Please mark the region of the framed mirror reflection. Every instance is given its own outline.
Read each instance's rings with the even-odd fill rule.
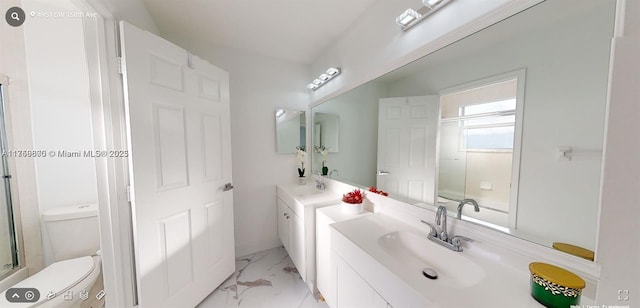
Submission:
[[[452,215],[550,247],[560,243],[574,245],[591,251],[595,251],[610,53],[615,14],[616,0],[569,0],[543,2],[428,55],[416,61],[314,107],[311,112],[340,114],[340,152],[329,157],[330,165],[340,170],[338,180],[366,188],[374,186],[389,193],[389,197],[429,209],[445,204]]]

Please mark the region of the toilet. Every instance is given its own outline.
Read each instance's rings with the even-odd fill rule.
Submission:
[[[79,205],[59,207],[45,211],[42,216],[50,241],[55,262],[36,274],[16,284],[11,288],[37,288],[40,293],[40,299],[36,302],[27,304],[9,303],[6,298],[5,292],[0,293],[0,307],[96,307],[101,307],[100,300],[95,296],[103,287],[95,288],[96,282],[101,283],[101,259],[99,249],[100,245],[97,209],[96,203]]]

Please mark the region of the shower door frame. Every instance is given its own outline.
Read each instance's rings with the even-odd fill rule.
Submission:
[[[25,258],[23,240],[21,229],[20,208],[15,204],[18,204],[16,185],[11,183],[16,169],[12,156],[0,155],[2,162],[3,183],[6,194],[7,212],[9,220],[10,244],[12,251],[12,269],[0,275],[0,281],[14,274],[25,266]],[[0,73],[0,129],[0,154],[4,153],[10,149],[9,144],[9,139],[11,135],[11,127],[9,100],[9,77]]]

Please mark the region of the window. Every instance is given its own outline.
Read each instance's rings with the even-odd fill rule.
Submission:
[[[461,141],[461,149],[475,151],[512,151],[515,128],[515,120],[516,98],[464,106],[459,108],[459,123],[462,135]]]

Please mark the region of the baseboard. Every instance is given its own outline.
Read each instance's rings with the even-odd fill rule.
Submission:
[[[236,258],[246,256],[258,252],[270,249],[277,247],[282,246],[282,244],[279,239],[275,239],[275,240],[263,242],[256,242],[244,244],[239,244],[235,246]]]

